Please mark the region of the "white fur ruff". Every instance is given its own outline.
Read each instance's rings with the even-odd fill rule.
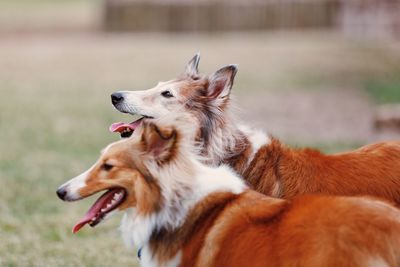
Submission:
[[[168,263],[157,263],[148,247],[148,243],[153,233],[161,229],[174,230],[182,226],[186,219],[187,214],[197,203],[210,194],[214,192],[231,192],[235,194],[240,194],[247,188],[241,178],[228,166],[221,166],[217,168],[208,167],[193,158],[190,154],[186,153],[184,148],[180,147],[180,150],[176,160],[164,166],[158,166],[150,162],[146,164],[152,175],[157,178],[160,186],[163,200],[163,206],[160,211],[151,215],[144,216],[137,213],[136,209],[129,209],[125,214],[123,218],[121,228],[123,237],[126,243],[131,246],[142,247],[142,266],[179,266],[179,257],[177,256]]]

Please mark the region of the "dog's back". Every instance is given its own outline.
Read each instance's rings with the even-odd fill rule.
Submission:
[[[213,222],[204,238],[204,242],[198,257],[190,257],[190,262],[183,262],[181,266],[305,266],[309,267],[316,266],[400,266],[400,211],[388,204],[377,200],[366,198],[318,196],[306,196],[300,197],[291,202],[263,196],[253,191],[244,194],[239,198],[227,206]],[[198,263],[192,262],[196,258]]]
[[[244,177],[253,187],[257,191],[271,196],[288,199],[292,199],[297,196],[307,194],[319,194],[350,196],[359,196],[368,195],[385,199],[400,205],[400,142],[386,142],[369,145],[356,150],[344,153],[328,155],[312,149],[293,149],[282,144],[274,138],[270,144],[261,148],[246,171],[242,172]]]

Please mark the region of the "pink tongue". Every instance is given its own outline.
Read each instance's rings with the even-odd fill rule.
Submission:
[[[79,231],[82,227],[88,223],[99,214],[100,210],[108,204],[112,199],[114,195],[115,194],[121,191],[123,189],[111,189],[106,192],[101,196],[99,198],[92,206],[88,211],[84,217],[73,227],[72,232],[75,233]]]
[[[113,123],[109,128],[110,131],[113,132],[121,132],[125,130],[127,128],[131,129],[133,131],[140,125],[141,121],[143,118],[140,119],[130,123],[125,123],[121,122]]]

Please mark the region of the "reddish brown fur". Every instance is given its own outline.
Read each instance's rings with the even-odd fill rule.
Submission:
[[[370,145],[351,152],[331,155],[325,155],[315,150],[307,149],[297,150],[286,147],[274,138],[271,143],[263,147],[259,150],[250,164],[244,171],[239,169],[238,171],[244,174],[245,179],[252,185],[255,190],[268,195],[290,199],[298,195],[310,193],[319,193],[335,195],[370,195],[387,199],[400,204],[400,143],[391,142]]]
[[[183,260],[184,262],[193,260],[193,257],[196,257],[203,244],[203,238],[217,217],[224,209],[227,204],[237,198],[239,196],[228,192],[221,192],[209,196],[200,203],[195,206],[188,216],[184,225],[175,231],[169,232],[164,230],[154,234],[150,242],[150,245],[155,257],[161,262],[166,261],[174,256],[180,249],[184,249]]]
[[[366,198],[321,196],[311,195],[296,198],[293,202],[267,197],[252,191],[248,191],[238,196],[225,193],[214,193],[197,205],[192,211],[182,228],[172,233],[165,232],[159,233],[152,238],[152,251],[161,262],[169,260],[180,248],[182,252],[182,260],[180,266],[212,267],[227,266],[273,266],[277,267],[282,266],[368,266],[380,261],[386,262],[390,266],[400,266],[400,212],[392,206],[380,201]]]
[[[249,159],[252,153],[252,150],[250,142],[245,138],[241,138],[242,140],[240,146],[242,147],[239,151],[241,152],[237,153],[232,153],[235,155],[226,159],[225,159],[223,163],[226,164],[230,165],[234,170],[242,176],[244,175],[246,170],[247,170],[248,164]]]
[[[250,163],[248,163],[252,151],[250,141],[239,131],[231,133],[236,138],[236,145],[234,151],[225,149],[226,157],[217,164],[225,163],[234,168],[239,174],[243,176],[256,191],[272,196],[290,199],[298,195],[310,193],[317,193],[352,196],[359,195],[369,195],[383,198],[400,204],[400,142],[388,142],[369,145],[350,152],[330,155],[326,155],[316,150],[310,149],[292,149],[282,144],[276,139],[272,138],[272,142],[260,148]],[[214,136],[215,129],[224,128],[231,122],[227,121],[225,115],[229,101],[229,96],[225,99],[219,108],[223,115],[210,112],[208,99],[196,96],[194,92],[201,93],[200,86],[189,83],[195,108],[191,111],[200,121],[200,131],[197,137],[202,143],[202,154],[207,157],[212,149],[209,142]]]
[[[386,266],[400,266],[400,211],[389,204],[369,198],[341,197],[314,195],[295,197],[291,200],[278,199],[265,196],[252,190],[239,194],[227,192],[214,192],[198,202],[189,212],[182,226],[172,230],[164,229],[154,230],[149,242],[152,256],[161,264],[167,262],[179,252],[181,256],[180,267],[259,266],[324,266],[328,267],[339,266],[350,267],[373,266],[380,263]],[[178,145],[176,141],[177,135],[167,129],[160,130],[145,124],[144,138],[115,144],[105,152],[88,176],[87,187],[98,189],[99,184],[105,188],[112,183],[127,190],[128,198],[119,208],[136,207],[140,214],[152,214],[163,208],[172,209],[175,207],[160,205],[162,192],[155,179],[150,176],[143,163],[143,157],[154,156],[170,157],[167,151],[176,151]],[[253,160],[259,163],[261,155],[265,162],[272,159],[265,173],[276,179],[271,184],[272,190],[287,196],[284,189],[291,176],[282,180],[286,157],[289,157],[290,165],[297,160],[304,166],[304,160],[320,161],[325,157],[339,157],[338,163],[328,164],[332,168],[343,168],[353,155],[341,154],[334,156],[323,156],[318,152],[309,150],[299,151],[286,150],[278,141],[274,140],[271,144],[261,149]],[[384,145],[376,145],[351,152],[356,155],[378,150],[386,156]],[[154,151],[154,146],[161,142],[166,151]],[[104,162],[114,166],[110,171],[101,170]],[[304,173],[320,172],[316,165],[316,169],[310,168]],[[254,172],[255,177],[262,176],[265,172]],[[277,190],[273,183],[280,185]],[[326,166],[326,161],[320,164]],[[169,139],[168,143],[162,142]]]
[[[156,153],[160,162],[165,162],[174,158],[175,148],[175,144],[177,139],[176,132],[165,128],[162,131],[152,125],[144,127],[145,133],[139,142],[128,140],[131,142],[121,142],[113,144],[101,157],[88,174],[86,180],[86,185],[79,190],[79,195],[84,198],[101,191],[117,187],[125,189],[127,195],[125,200],[117,209],[124,210],[131,207],[136,207],[139,214],[146,215],[159,210],[163,202],[161,191],[156,179],[150,174],[139,155],[145,153],[153,157]],[[165,142],[168,153],[154,149],[163,142]],[[103,166],[106,163],[113,166],[111,170],[104,170]]]

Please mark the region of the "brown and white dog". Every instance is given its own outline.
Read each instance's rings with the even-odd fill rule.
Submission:
[[[86,224],[96,225],[107,215],[116,210],[126,211],[121,226],[125,241],[143,248],[141,266],[188,267],[273,266],[340,267],[377,266],[400,266],[400,211],[385,202],[366,198],[308,195],[298,197],[291,201],[271,198],[248,189],[243,181],[228,166],[211,167],[197,160],[182,131],[166,127],[158,127],[151,123],[144,123],[132,137],[109,145],[102,153],[101,157],[89,170],[61,186],[57,193],[64,200],[72,201],[81,199],[102,191],[107,190],[95,203],[84,218],[74,228],[74,233]]]
[[[187,127],[193,127],[197,129],[196,139],[201,154],[204,158],[206,163],[216,166],[226,163],[238,172],[257,191],[270,196],[290,199],[298,195],[309,193],[319,193],[350,196],[357,195],[370,195],[387,199],[400,205],[400,142],[388,142],[369,145],[350,152],[330,155],[326,155],[316,150],[310,149],[295,149],[285,146],[277,140],[262,133],[236,124],[230,112],[230,94],[237,68],[235,65],[229,65],[208,76],[202,76],[198,72],[199,55],[196,55],[187,65],[185,73],[178,78],[167,82],[160,82],[154,88],[142,91],[123,91],[112,94],[112,103],[119,111],[142,116],[143,118],[132,123],[116,123],[111,126],[111,131],[120,132],[122,136],[129,136],[134,129],[144,120],[159,119],[172,114],[179,114],[192,117],[187,122]]]

